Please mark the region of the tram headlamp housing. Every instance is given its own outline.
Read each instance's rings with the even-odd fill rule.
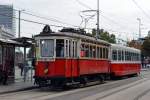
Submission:
[[[44,74],[48,74],[48,68],[45,68],[44,70]]]

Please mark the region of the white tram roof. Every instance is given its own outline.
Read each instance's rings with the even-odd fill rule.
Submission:
[[[138,53],[142,52],[138,49],[137,49],[130,47],[124,46],[117,44],[111,44],[112,51],[113,50],[120,50],[132,52]]]
[[[85,34],[76,33],[68,32],[57,32],[55,33],[39,33],[41,34],[34,36],[37,37],[46,37],[47,38],[49,36],[62,36],[67,37],[76,38],[88,40],[101,43],[106,45],[110,45],[111,44],[106,41],[99,39],[96,40],[94,37],[89,36]]]

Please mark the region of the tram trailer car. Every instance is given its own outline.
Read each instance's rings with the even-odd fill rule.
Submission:
[[[109,54],[110,44],[102,40],[98,39],[97,40],[93,37],[88,36],[84,34],[73,30],[70,33],[70,30],[66,29],[65,29],[60,32],[55,33],[51,32],[45,32],[44,29],[43,30],[40,34],[35,36],[36,44],[36,63],[35,74],[34,79],[35,77],[35,83],[39,85],[40,86],[62,86],[78,84],[85,84],[90,81],[94,81],[96,80],[103,81],[110,73],[110,65]]]
[[[111,44],[111,68],[110,66],[111,74],[112,78],[113,76],[118,77],[125,76],[134,75],[138,75],[140,73],[141,65],[141,54],[140,50],[133,48],[119,45],[113,44]]]

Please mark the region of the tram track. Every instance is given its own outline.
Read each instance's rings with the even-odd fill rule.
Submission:
[[[101,93],[101,92],[110,90],[116,87],[118,87],[126,84],[126,81],[130,81],[129,82],[128,84],[138,80],[144,79],[140,77],[134,77],[132,78],[124,79],[115,81],[111,80],[110,81],[106,81],[106,83],[102,84],[93,84],[92,86],[92,84],[85,87],[75,88],[73,88],[65,90],[55,90],[44,88],[46,89],[35,89],[24,91],[17,92],[11,93],[0,95],[0,99],[5,100],[63,100],[63,96],[64,97],[68,97],[68,99],[64,99],[67,100],[69,100],[69,95],[70,96],[74,96],[79,93],[82,93],[81,98],[86,98],[84,97],[89,96],[96,93]],[[77,96],[76,100],[79,100]],[[97,90],[95,92],[95,89],[99,89]],[[61,97],[62,99],[60,99]]]
[[[34,90],[23,91],[11,93],[0,95],[0,100],[30,100],[32,98],[37,98],[43,96],[51,95],[56,93],[58,92],[50,91],[42,91],[39,89],[32,89]]]
[[[150,92],[150,89],[149,89],[145,91],[140,94],[133,99],[136,100],[140,100],[140,98],[141,98],[146,95],[146,94]]]

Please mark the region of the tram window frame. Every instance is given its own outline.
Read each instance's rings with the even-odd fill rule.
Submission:
[[[64,47],[65,47],[65,42],[64,42],[64,39],[56,39],[56,58],[63,58],[65,56],[64,54],[65,54],[65,48]],[[61,40],[58,42],[60,45],[61,46],[61,48],[60,47],[59,48],[57,48],[58,46],[57,42],[58,40]],[[62,42],[62,44],[60,44]],[[60,42],[60,43],[59,43]],[[58,52],[59,51],[59,52]]]
[[[42,39],[40,40],[40,57],[42,57],[42,58],[49,58],[49,57],[54,57],[54,52],[55,50],[54,50],[54,42],[55,42],[54,39]],[[50,54],[44,54],[45,51],[44,51],[44,48],[42,46],[44,46],[42,45],[43,43],[42,43],[43,41],[48,43],[49,40],[49,43],[51,43],[51,44],[45,44],[45,45],[49,45],[49,46],[46,46],[50,48],[46,48],[51,50],[48,50],[49,52],[46,52]],[[52,47],[51,45],[53,45]],[[46,49],[45,49],[47,51]],[[44,52],[43,51],[44,51]]]

